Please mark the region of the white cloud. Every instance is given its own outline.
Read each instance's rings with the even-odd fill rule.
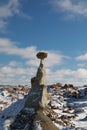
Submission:
[[[79,68],[76,73],[75,72],[76,77],[85,79],[86,78],[87,80],[87,70],[83,68]]]
[[[87,68],[87,63],[78,63],[77,66],[83,68]]]
[[[37,58],[32,58],[34,59],[29,59],[31,60],[26,61],[26,65],[33,66],[37,67],[39,64],[39,60],[38,62]]]
[[[39,50],[37,50],[36,46],[30,46],[23,48],[17,46],[17,42],[12,41],[9,39],[4,38],[0,39],[0,53],[7,56],[18,56],[24,59],[25,61],[26,62],[21,65],[21,59],[20,62],[15,61],[11,61],[6,65],[0,66],[0,84],[25,84],[23,83],[27,84],[30,83],[30,79],[34,76],[36,75],[36,71],[37,71],[36,67],[38,67],[40,61],[36,57],[37,52],[39,52]],[[87,84],[87,69],[81,68],[75,69],[77,70],[67,69],[63,69],[63,68],[58,70],[56,67],[64,63],[65,60],[69,59],[69,57],[64,55],[58,51],[56,51],[46,50],[47,54],[48,52],[48,57],[45,59],[47,72],[47,84],[60,82],[63,83],[71,83],[75,85],[80,85]],[[78,57],[77,59],[81,60],[84,59],[84,54],[83,57]],[[86,55],[85,58],[86,60]],[[25,65],[27,64],[28,66]],[[24,81],[25,79],[25,83]]]
[[[79,68],[75,70],[69,69],[59,69],[59,70],[57,69],[56,71],[52,70],[49,66],[46,70],[46,78],[47,84],[51,84],[60,82],[60,83],[64,84],[67,83],[77,85],[82,85],[87,84],[87,69]],[[31,78],[34,76],[36,76],[37,69],[36,68],[32,66],[33,67],[24,67],[26,66],[22,67],[18,66],[17,67],[11,66],[9,66],[9,64],[6,66],[0,67],[0,84],[15,84],[13,85],[18,84],[28,84],[30,85]]]
[[[30,67],[29,65],[29,67],[27,66],[26,68],[25,64],[21,67],[18,63],[14,61],[9,61],[11,62],[7,65],[3,66],[0,67],[0,84],[15,84],[13,85],[18,84],[28,84],[30,85],[31,78],[34,76],[36,76],[37,68],[36,69],[34,65]],[[76,85],[82,85],[87,84],[87,69],[79,68],[75,70],[69,69],[58,69],[54,71],[54,68],[51,68],[51,66],[47,67],[46,68],[46,78],[47,84],[56,83],[60,82],[61,83],[63,84],[68,83]],[[50,62],[51,64],[51,61]],[[17,65],[14,65],[15,64]]]
[[[8,66],[5,66],[0,68],[1,73],[9,76],[13,76],[11,77],[18,75],[25,75],[23,74],[27,75],[27,74],[31,75],[35,72],[35,68],[34,67],[26,68],[21,68],[20,66],[16,68]]]
[[[82,60],[87,60],[87,53],[84,54],[76,57],[76,60],[81,60],[84,61]]]
[[[9,66],[13,67],[17,67],[19,63],[18,63],[15,61],[11,61],[9,64]]]
[[[17,43],[12,41],[9,39],[4,38],[0,38],[0,53],[2,53],[10,55],[14,55],[21,56],[23,58],[27,59],[34,58],[36,53],[37,53],[36,48],[35,46],[25,47],[27,48],[21,48],[17,47],[16,43],[17,45]]]
[[[1,39],[0,37],[0,53],[1,53],[9,57],[9,55],[11,56],[15,55],[21,57],[21,60],[17,62],[18,61],[11,61],[6,65],[0,66],[0,83],[5,84],[25,84],[23,83],[27,84],[30,83],[30,79],[34,76],[36,75],[36,71],[37,71],[36,67],[38,67],[40,61],[36,57],[37,52],[39,52],[35,46],[30,46],[23,48],[17,46],[19,43],[11,41],[10,39],[3,38]],[[55,67],[63,64],[64,64],[64,61],[68,59],[69,59],[69,57],[64,55],[58,51],[59,52],[55,51],[46,50],[47,54],[48,52],[48,57],[45,59],[47,71],[47,84],[60,82],[63,83],[71,83],[75,85],[80,85],[87,84],[87,69],[79,68],[75,70],[69,69],[63,69],[63,68],[58,70],[58,67]],[[21,63],[22,57],[25,61],[25,63]],[[80,59],[78,58],[76,58],[80,60],[84,58],[82,58],[80,57]],[[57,70],[54,69],[57,68]]]
[[[79,68],[77,70],[67,69],[62,69],[55,71],[49,70],[51,69],[47,69],[47,83],[50,83],[48,84],[53,83],[58,83],[59,82],[64,84],[67,83],[77,85],[82,85],[87,84],[87,69]]]
[[[67,16],[72,17],[78,16],[79,15],[83,16],[87,16],[87,1],[85,0],[51,0],[51,5],[53,6],[54,10],[58,12],[61,11],[62,11],[62,12],[67,14]]]
[[[62,53],[55,51],[48,51],[48,56],[46,62],[46,66],[48,67],[52,67],[56,65],[61,65],[59,64],[63,63],[64,59],[69,59],[69,57],[68,56],[64,56]]]
[[[26,67],[28,68],[24,67],[25,68],[18,66],[16,67],[7,65],[7,66],[0,67],[0,84],[12,84],[10,85],[15,84],[13,85],[20,84],[29,84],[30,86],[30,83],[31,77],[35,76],[36,70],[34,67],[28,67],[30,68]]]
[[[0,38],[0,53],[5,55],[9,58],[9,54],[11,56],[15,55],[13,56],[18,56],[24,59],[25,61],[26,62],[22,64],[20,63],[22,59],[21,60],[17,62],[18,61],[11,61],[6,65],[0,67],[0,72],[1,72],[0,76],[4,76],[3,79],[1,77],[0,80],[1,84],[3,80],[4,79],[8,78],[9,80],[8,84],[9,82],[10,84],[10,77],[15,80],[15,79],[17,76],[20,77],[16,79],[17,81],[21,80],[21,84],[22,82],[21,77],[24,78],[21,76],[26,76],[27,74],[27,82],[29,77],[30,79],[31,77],[36,75],[36,70],[37,72],[36,67],[38,67],[39,66],[40,60],[36,58],[37,51],[38,52],[40,51],[34,46],[29,46],[25,48],[21,48],[17,46],[19,43],[11,41],[10,39],[2,38]],[[49,51],[51,50],[45,52],[49,53],[48,54],[47,60],[45,60],[46,64],[46,68],[52,69],[51,68],[62,64],[65,58],[66,60],[68,57],[63,55],[63,54],[56,51]]]
[[[26,64],[32,66],[38,66],[38,61],[36,57],[36,55],[39,50],[36,50],[38,49],[34,46],[29,46],[25,48],[20,48],[18,47],[16,42],[11,41],[10,39],[0,38],[0,53],[3,53],[7,55],[7,54],[10,55],[14,55],[19,56],[25,59],[27,59]],[[65,56],[62,54],[58,52],[51,51],[50,50],[45,52],[49,53],[48,54],[48,57],[46,61],[46,63],[47,67],[51,67],[56,65],[60,65],[63,61],[63,60],[68,58],[69,57]]]
[[[4,28],[5,29],[6,26],[8,22],[7,23],[8,18],[10,18],[15,15],[16,15],[30,19],[31,19],[31,17],[27,15],[20,10],[20,6],[22,2],[20,1],[22,0],[8,0],[8,3],[2,3],[4,4],[0,6],[0,29],[2,32]]]

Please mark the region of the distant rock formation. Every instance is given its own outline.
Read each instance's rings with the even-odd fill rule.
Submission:
[[[77,87],[73,86],[73,84],[65,84],[64,87],[66,89],[65,94],[70,97],[78,98],[79,96],[79,91]]]

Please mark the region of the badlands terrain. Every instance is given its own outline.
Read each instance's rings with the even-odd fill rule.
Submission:
[[[75,86],[71,84],[67,84],[63,85],[59,83],[55,83],[57,84],[49,85],[47,86],[48,92],[48,105],[46,109],[44,110],[44,114],[48,116],[57,127],[61,130],[87,130],[87,87],[86,85],[82,86],[75,87]],[[27,98],[27,96],[30,90],[30,87],[28,86],[24,86],[20,85],[16,86],[6,86],[0,85],[0,130],[10,130],[10,126],[15,119],[17,115],[24,106],[24,104]],[[37,124],[37,128],[34,129],[37,130],[42,130],[41,125],[40,127],[38,122]],[[40,121],[41,120],[37,121],[40,122]]]

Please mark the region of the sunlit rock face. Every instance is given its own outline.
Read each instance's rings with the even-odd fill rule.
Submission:
[[[47,53],[43,52],[38,52],[40,53],[36,53],[38,54],[36,55],[39,60],[40,58],[40,64],[37,71],[36,76],[31,79],[31,87],[32,87],[30,92],[29,93],[28,97],[25,104],[25,107],[33,107],[37,109],[40,107],[42,108],[46,108],[45,107],[47,104],[47,94],[46,79],[46,70],[44,60],[47,56]]]

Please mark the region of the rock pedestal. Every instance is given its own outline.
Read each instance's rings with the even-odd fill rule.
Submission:
[[[17,116],[14,122],[11,126],[11,130],[35,130],[40,129],[35,127],[34,128],[34,124],[39,121],[41,121],[40,128],[42,130],[59,130],[46,115],[45,115],[43,110],[45,110],[47,105],[47,95],[46,78],[46,71],[44,62],[44,58],[48,57],[47,56],[47,53],[41,52],[40,52],[36,55],[40,60],[40,64],[36,74],[36,77],[33,77],[31,80],[31,89],[29,93],[24,107]]]
[[[46,85],[46,70],[44,60],[47,56],[47,53],[42,52],[38,52],[40,53],[36,53],[38,54],[36,55],[39,60],[40,58],[40,63],[36,76],[37,80],[38,78],[39,85]]]
[[[31,80],[31,87],[32,87],[30,92],[29,93],[27,100],[25,104],[25,107],[34,107],[36,109],[41,108],[39,107],[44,108],[45,108],[45,107],[47,104],[47,94],[46,79],[46,70],[45,66],[44,59],[45,58],[47,57],[47,53],[43,52],[38,52],[40,53],[36,53],[38,54],[36,55],[39,60],[40,58],[40,64],[37,71],[36,76],[37,77],[33,77]]]

